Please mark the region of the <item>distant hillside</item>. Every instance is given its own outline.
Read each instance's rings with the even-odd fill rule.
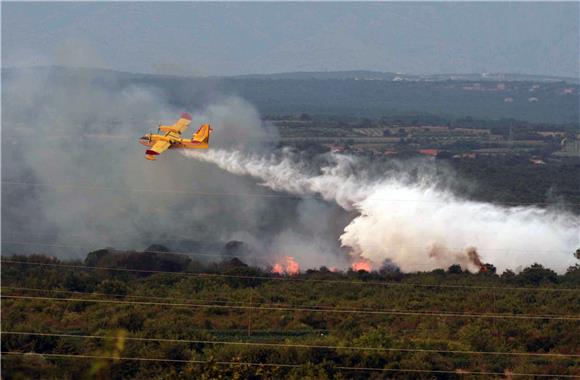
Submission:
[[[425,75],[387,72],[359,70],[351,70],[349,71],[323,71],[301,72],[287,72],[267,74],[254,74],[231,76],[228,78],[245,79],[347,79],[370,80],[409,81],[521,81],[544,82],[565,82],[575,84],[580,84],[580,78],[553,76],[504,73],[477,73],[455,74],[429,74]]]
[[[260,76],[220,77],[181,77],[177,76],[129,73],[97,69],[77,69],[58,67],[44,67],[24,69],[3,69],[2,74],[4,80],[17,73],[33,75],[41,72],[51,77],[69,80],[90,78],[93,82],[115,89],[131,85],[142,85],[157,88],[166,94],[170,103],[182,108],[189,109],[198,107],[224,95],[240,96],[255,105],[263,115],[272,115],[309,113],[325,115],[343,115],[365,117],[378,117],[398,113],[430,113],[454,118],[468,116],[485,119],[499,119],[512,118],[535,122],[560,123],[576,123],[579,118],[579,85],[545,77],[521,76],[509,74],[490,74],[483,78],[478,74],[457,77],[444,75],[439,76],[407,77],[391,73],[364,71],[297,73],[276,74]]]
[[[245,79],[369,79],[392,80],[397,77],[396,73],[373,71],[353,70],[351,71],[324,71],[302,72],[291,72],[267,74],[253,74],[234,76],[228,78]]]

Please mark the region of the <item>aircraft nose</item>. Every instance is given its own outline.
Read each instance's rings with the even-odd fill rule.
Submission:
[[[149,137],[146,135],[139,138],[138,142],[142,144],[143,145],[148,146],[150,142]]]

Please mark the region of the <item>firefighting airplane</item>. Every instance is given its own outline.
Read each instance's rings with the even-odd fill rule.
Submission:
[[[169,149],[181,148],[190,149],[207,149],[209,145],[209,139],[212,129],[209,124],[202,124],[198,131],[193,135],[191,139],[183,138],[181,134],[185,131],[191,122],[192,118],[190,114],[186,113],[182,113],[180,119],[172,126],[160,125],[157,132],[165,132],[165,135],[149,133],[140,138],[139,142],[145,146],[150,147],[146,152],[146,159],[151,160],[155,160],[158,155]]]

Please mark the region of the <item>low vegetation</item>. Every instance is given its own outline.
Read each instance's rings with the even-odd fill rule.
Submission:
[[[116,255],[122,259],[106,261],[107,251],[89,254],[85,262],[62,261],[46,256],[16,256],[2,258],[2,351],[26,353],[2,356],[3,379],[216,379],[221,378],[288,379],[475,378],[470,372],[488,373],[482,377],[510,377],[523,374],[580,375],[579,341],[580,287],[580,265],[572,266],[562,276],[537,264],[516,273],[508,271],[498,275],[490,264],[479,274],[463,272],[459,266],[422,273],[403,274],[392,268],[376,272],[332,272],[324,267],[294,276],[274,275],[234,259],[217,264],[202,263],[165,253],[142,260],[141,254]],[[290,363],[297,366],[269,366]],[[144,358],[152,361],[122,359]]]

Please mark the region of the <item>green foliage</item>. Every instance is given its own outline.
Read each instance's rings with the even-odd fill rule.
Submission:
[[[520,283],[524,285],[531,284],[536,286],[542,283],[558,283],[558,275],[552,270],[545,268],[539,264],[533,264],[533,265],[525,269],[519,274],[518,279]]]
[[[512,372],[568,375],[578,373],[579,361],[572,358],[553,358],[433,352],[419,350],[561,353],[576,353],[580,334],[574,320],[490,318],[412,314],[418,312],[518,315],[578,315],[580,311],[579,291],[569,291],[580,286],[580,265],[572,266],[562,276],[536,263],[517,274],[508,270],[498,277],[492,265],[477,275],[452,266],[446,271],[405,274],[398,271],[333,273],[324,268],[301,274],[297,281],[268,280],[268,273],[235,260],[218,264],[195,264],[190,270],[238,277],[189,276],[185,273],[143,275],[132,273],[7,263],[2,265],[3,294],[116,301],[103,303],[6,298],[2,300],[2,331],[40,332],[79,335],[106,336],[110,339],[2,334],[2,351],[106,356],[111,358],[83,359],[45,357],[38,355],[5,355],[2,359],[3,379],[331,379],[411,379],[456,378],[451,374],[424,372],[398,372],[399,369],[458,371]],[[61,262],[41,256],[10,258],[18,261],[55,264]],[[353,371],[338,367],[375,368],[390,370],[386,372]],[[176,360],[171,362],[121,360],[125,357]],[[267,366],[268,362],[297,365],[288,367]],[[210,342],[255,343],[259,345],[222,344]],[[249,302],[269,309],[248,309]],[[44,291],[16,290],[8,287],[34,288]],[[412,312],[408,314],[389,313],[388,310]],[[353,312],[336,312],[332,309],[348,310]],[[144,342],[130,338],[148,338]]]
[[[114,279],[106,279],[99,284],[96,289],[99,292],[112,295],[126,295],[128,290],[125,282]]]
[[[452,265],[448,268],[448,273],[453,274],[459,274],[463,273],[463,271],[460,265],[456,264]]]

